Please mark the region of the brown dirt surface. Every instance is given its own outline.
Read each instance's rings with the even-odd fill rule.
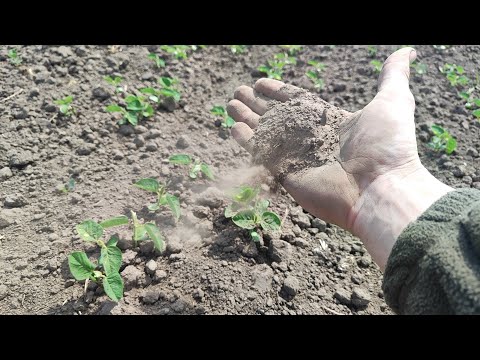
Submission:
[[[251,156],[236,143],[228,130],[218,127],[218,118],[209,112],[214,105],[226,105],[239,85],[253,85],[262,75],[256,69],[284,50],[278,46],[251,46],[242,54],[233,54],[229,46],[210,46],[189,52],[188,59],[178,60],[162,51],[159,46],[15,46],[23,62],[17,67],[6,56],[11,46],[0,47],[0,314],[392,314],[384,301],[381,289],[382,275],[358,239],[337,227],[315,218],[304,210],[260,168],[251,168]],[[473,86],[479,66],[480,46],[451,46],[444,50],[430,46],[416,46],[420,62],[426,65],[427,73],[419,74],[412,69],[411,87],[417,103],[416,114],[418,148],[422,161],[435,176],[451,186],[480,188],[479,124],[458,94],[459,88],[453,87],[438,69],[446,63],[462,65]],[[166,237],[167,251],[160,256],[155,253],[151,241],[134,248],[129,240],[131,233],[125,228],[109,230],[108,234],[118,233],[123,254],[121,273],[126,286],[123,299],[117,304],[110,301],[101,288],[91,282],[84,293],[84,284],[73,279],[66,260],[71,251],[86,251],[91,259],[98,257],[98,247],[85,243],[76,233],[75,226],[86,219],[100,221],[116,215],[129,215],[133,209],[143,221],[154,221]],[[373,59],[383,60],[400,46],[378,46],[373,58],[365,45],[347,46],[308,45],[297,54],[297,64],[285,66],[284,82],[315,92],[313,84],[305,75],[309,60],[322,61],[326,66],[321,76],[327,86],[317,94],[330,104],[352,112],[362,109],[375,96],[378,76],[369,62]],[[272,109],[258,131],[274,136],[266,123],[282,121],[284,134],[295,138],[296,149],[282,148],[290,162],[282,164],[282,170],[299,169],[298,158],[307,146],[329,149],[325,156],[317,154],[310,161],[320,164],[334,157],[336,121],[332,121],[330,130],[316,126],[323,121],[316,109],[320,103],[300,98],[289,101],[292,106]],[[245,182],[261,185],[263,196],[271,200],[271,209],[285,219],[280,233],[263,235],[263,245],[252,246],[249,233],[236,227],[223,214],[229,202],[227,193],[235,186]],[[142,87],[157,86],[157,77],[164,76],[178,78],[181,101],[155,109],[155,115],[135,127],[118,125],[118,116],[104,111],[107,105],[123,102],[124,96],[103,80],[106,75],[121,76],[129,92]],[[143,177],[154,177],[170,184],[169,191],[180,198],[182,218],[176,223],[170,211],[165,209],[152,214],[146,207],[155,198],[132,185]],[[186,167],[168,164],[168,157],[175,153],[187,153],[209,164],[217,180],[190,179]],[[443,126],[458,140],[458,149],[449,156],[431,151],[426,145],[433,135],[429,127],[434,123]],[[305,137],[294,129],[294,103],[308,101],[305,111]],[[54,101],[71,94],[76,115],[63,117]],[[146,56],[153,51],[165,59],[167,66],[160,69]],[[66,193],[59,191],[71,177],[75,180],[75,189]]]

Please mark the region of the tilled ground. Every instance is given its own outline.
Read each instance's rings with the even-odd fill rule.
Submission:
[[[391,314],[381,291],[382,275],[357,238],[304,212],[282,189],[275,189],[265,176],[264,191],[272,201],[274,211],[285,217],[281,234],[265,235],[263,246],[252,246],[247,232],[237,229],[222,215],[227,202],[224,192],[263,171],[250,168],[250,156],[236,144],[227,131],[217,128],[210,110],[213,105],[225,105],[240,84],[250,85],[261,76],[255,69],[281,50],[276,46],[251,46],[245,54],[233,55],[228,46],[207,46],[181,61],[166,57],[168,67],[158,70],[147,56],[151,50],[161,53],[156,46],[18,46],[24,64],[17,67],[7,61],[7,46],[0,49],[0,202],[0,314]],[[478,123],[438,68],[447,63],[462,64],[471,80],[478,69],[480,46],[454,46],[442,51],[430,46],[418,46],[419,60],[428,66],[426,75],[412,74],[411,86],[417,102],[416,114],[418,145],[422,161],[433,174],[451,186],[480,188]],[[110,302],[101,289],[90,283],[85,294],[82,284],[74,281],[69,273],[67,257],[72,250],[86,250],[90,256],[97,255],[97,249],[84,243],[75,233],[75,225],[86,219],[100,220],[120,214],[128,215],[131,209],[147,221],[155,221],[166,235],[169,251],[158,257],[149,241],[134,249],[127,241],[120,242],[124,251],[122,273],[126,288],[124,298],[117,304]],[[318,59],[327,65],[323,77],[327,86],[320,94],[325,100],[351,111],[362,109],[376,93],[376,78],[366,46],[306,46],[298,56],[298,65],[288,67],[283,80],[308,89],[314,89],[305,74],[308,59]],[[121,75],[130,89],[154,85],[159,75],[179,78],[182,98],[175,111],[158,110],[153,118],[136,127],[118,126],[115,115],[105,112],[105,106],[122,100],[103,79],[105,75]],[[151,215],[146,208],[152,197],[131,185],[144,176],[171,182],[172,192],[180,197],[183,215],[177,225],[167,209]],[[216,182],[188,179],[185,168],[169,165],[167,159],[172,153],[188,153],[210,164],[218,178]],[[458,149],[450,156],[435,154],[427,148],[432,122],[443,126],[458,139]],[[72,94],[77,114],[69,118],[59,115],[54,100]],[[382,61],[399,46],[379,46],[375,58]],[[65,194],[58,190],[72,176],[76,181],[75,189]],[[118,233],[123,240],[131,236],[125,229]],[[321,250],[319,239],[328,243],[328,249]]]

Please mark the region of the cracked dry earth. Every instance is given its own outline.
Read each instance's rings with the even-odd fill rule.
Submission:
[[[313,217],[300,208],[284,190],[275,186],[264,170],[252,167],[250,155],[236,144],[229,131],[215,126],[216,117],[209,112],[213,105],[226,105],[237,85],[252,84],[262,75],[255,69],[282,50],[277,46],[252,46],[243,54],[233,55],[228,46],[210,46],[191,53],[187,59],[178,61],[166,55],[167,68],[157,69],[147,55],[152,51],[162,54],[158,46],[16,46],[24,64],[16,67],[7,61],[8,46],[0,50],[0,314],[393,314],[385,303],[381,289],[382,276],[359,240],[335,226]],[[451,186],[480,188],[478,122],[472,117],[438,68],[448,62],[464,66],[468,74],[474,74],[478,67],[480,48],[476,46],[453,46],[441,52],[430,46],[415,46],[421,62],[428,66],[424,75],[412,74],[411,87],[416,99],[417,135],[421,159],[432,173]],[[99,287],[91,283],[86,290],[69,275],[67,256],[72,250],[84,250],[94,258],[98,250],[82,241],[75,232],[75,225],[86,219],[102,220],[108,217],[129,213],[130,209],[147,221],[155,221],[166,235],[167,251],[162,257],[155,254],[151,242],[132,249],[127,230],[117,229],[123,253],[122,277],[125,283],[125,297],[118,303],[111,302]],[[283,81],[313,91],[313,85],[305,75],[310,59],[320,60],[327,66],[323,74],[326,87],[318,94],[331,104],[355,113],[375,96],[377,76],[370,65],[367,46],[305,46],[297,56],[297,65],[288,66]],[[121,75],[130,89],[153,86],[160,75],[178,78],[183,99],[176,106],[157,110],[154,117],[135,127],[117,125],[117,117],[105,111],[105,106],[122,100],[103,79],[107,75]],[[245,181],[262,182],[263,195],[271,199],[272,209],[285,218],[281,233],[265,235],[263,246],[251,246],[248,233],[235,227],[223,215],[229,189]],[[168,210],[150,214],[145,206],[153,199],[131,185],[144,176],[171,182],[171,190],[181,200],[182,216],[177,225]],[[210,164],[218,180],[214,182],[188,179],[185,168],[168,164],[167,158],[174,153],[188,153]],[[431,136],[429,129],[432,122],[445,127],[458,139],[458,148],[452,156],[434,154],[425,146]],[[69,118],[61,117],[53,100],[72,94],[77,114]],[[378,46],[377,59],[382,60],[400,46]],[[64,194],[58,190],[73,176],[76,185],[73,191]]]

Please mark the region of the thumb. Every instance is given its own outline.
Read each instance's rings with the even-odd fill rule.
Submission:
[[[409,91],[410,64],[416,59],[416,52],[412,47],[407,47],[399,50],[390,55],[384,63],[378,81],[378,88],[379,92],[386,91],[395,93]]]

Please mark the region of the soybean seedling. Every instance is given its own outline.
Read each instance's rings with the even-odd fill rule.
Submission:
[[[418,62],[419,63],[415,62],[410,65],[413,69],[415,69],[416,74],[421,75],[425,74],[426,73],[428,68],[426,64]]]
[[[451,86],[455,87],[459,85],[462,86],[466,86],[469,81],[469,79],[464,75],[465,71],[463,67],[455,64],[450,64],[446,63],[444,66],[439,68],[440,72],[444,74],[449,81],[451,85]]]
[[[222,106],[214,106],[210,111],[212,114],[217,116],[222,117],[223,121],[221,124],[222,127],[227,128],[232,128],[235,123],[234,119],[228,115],[224,107]]]
[[[434,135],[431,142],[427,145],[435,151],[438,152],[442,151],[449,155],[455,150],[457,146],[457,140],[450,135],[447,130],[446,130],[440,126],[436,125],[432,125],[431,129]]]
[[[165,61],[156,54],[154,53],[150,53],[148,56],[148,58],[152,60],[155,64],[157,68],[165,67]]]
[[[187,59],[188,56],[187,51],[191,49],[192,48],[186,45],[172,45],[174,46],[168,45],[163,45],[159,48],[167,53],[172,55],[177,59],[181,60],[182,59]]]
[[[300,45],[280,45],[280,47],[281,47],[287,50],[287,51],[290,56],[294,56],[298,54],[298,53],[302,51],[302,46]]]
[[[247,49],[247,45],[230,45],[230,49],[232,53],[236,55],[239,54],[243,54]]]
[[[280,229],[281,225],[281,219],[276,213],[268,211],[269,204],[271,203],[267,200],[259,198],[259,188],[254,188],[247,185],[241,185],[234,193],[232,197],[232,204],[225,209],[224,216],[227,218],[231,218],[235,225],[244,229],[250,230],[251,239],[255,242],[260,242],[260,236],[258,233],[258,228],[261,228],[265,231],[276,231]]]
[[[368,47],[368,56],[372,58],[375,58],[377,54],[377,50],[378,51],[376,46],[370,45]]]
[[[207,179],[214,180],[214,176],[209,166],[205,163],[199,160],[195,160],[188,155],[184,154],[177,154],[169,157],[169,162],[173,164],[186,165],[190,165],[189,172],[189,178],[196,179],[201,172]]]
[[[130,95],[125,98],[126,108],[120,106],[116,104],[113,104],[106,107],[107,112],[115,113],[119,113],[123,114],[123,118],[119,121],[119,125],[127,124],[127,122],[134,126],[136,126],[141,119],[150,117],[154,115],[154,110],[152,106],[147,102],[145,97],[139,96]]]
[[[475,89],[473,86],[472,88],[470,88],[466,91],[458,93],[460,94],[458,95],[466,101],[465,106],[466,109],[472,110],[472,114],[478,119],[480,119],[480,99],[473,96],[473,91],[474,93]]]
[[[282,63],[282,62],[286,65],[296,65],[297,63],[297,61],[295,57],[285,53],[279,53],[274,55],[274,60],[280,63]]]
[[[175,196],[171,194],[166,191],[166,185],[162,184],[155,179],[151,178],[146,178],[138,180],[138,181],[133,185],[140,189],[156,194],[157,198],[156,202],[147,206],[150,211],[154,212],[160,209],[161,206],[166,206],[170,208],[177,221],[180,216],[180,204],[179,199]]]
[[[64,115],[69,117],[75,114],[75,110],[71,104],[73,101],[73,96],[68,96],[61,99],[55,101],[56,105],[60,105],[59,108],[60,113]]]
[[[87,220],[76,226],[76,230],[79,236],[85,241],[95,243],[100,247],[101,251],[97,265],[91,262],[85,252],[74,252],[68,256],[68,261],[70,270],[75,279],[79,281],[86,280],[91,280],[102,285],[106,294],[114,301],[118,302],[123,297],[123,281],[119,272],[122,262],[122,255],[121,250],[117,247],[118,237],[112,236],[106,243],[101,239],[105,228],[110,227],[101,225],[115,222],[115,226],[123,224],[128,224],[128,218],[124,217],[117,217],[119,218],[110,219],[100,224],[92,220]]]
[[[259,71],[266,74],[268,78],[270,78],[278,80],[282,80],[284,66],[286,65],[285,62],[274,60],[269,60],[267,65],[262,65],[257,68],[258,70]]]
[[[371,64],[375,73],[380,73],[382,68],[382,62],[378,60],[373,60],[370,62],[370,66]]]
[[[148,88],[144,88],[140,89],[140,92],[149,95],[149,100],[150,100],[158,104],[162,99],[171,98],[175,101],[179,101],[181,97],[180,93],[175,86],[179,80],[167,77],[162,77],[156,80],[161,85],[160,89]]]
[[[16,49],[10,49],[7,54],[9,62],[13,65],[18,66],[23,62]]]
[[[322,78],[321,79],[321,74],[324,70],[326,66],[322,63],[314,60],[311,60],[307,63],[313,67],[313,70],[309,70],[306,72],[306,76],[314,83],[314,87],[319,90],[323,90],[325,84]]]
[[[124,87],[120,86],[120,84],[123,80],[123,78],[119,76],[117,76],[114,78],[113,78],[110,76],[106,76],[104,79],[106,82],[115,87],[115,92],[118,93],[126,92],[126,86]]]
[[[73,191],[75,187],[75,182],[74,178],[70,177],[68,181],[60,190],[61,192],[66,194],[67,193]]]

